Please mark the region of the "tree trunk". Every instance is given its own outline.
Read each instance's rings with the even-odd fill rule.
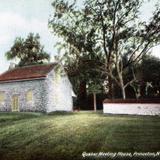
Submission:
[[[120,84],[122,96],[123,99],[126,99],[126,95],[124,83],[122,75],[119,75]]]
[[[108,95],[111,100],[113,97],[113,87],[112,83],[113,83],[111,78],[109,76],[108,79],[108,83],[109,87],[108,85],[109,89]]]
[[[119,68],[118,71],[120,72],[118,72],[120,84],[121,92],[123,100],[124,99],[126,99],[125,85],[124,84],[122,72],[119,71]]]
[[[96,103],[96,93],[93,93],[94,105],[94,110],[96,113],[97,108]]]
[[[108,90],[105,92],[110,100],[111,99],[114,97],[113,90],[113,81],[111,77],[107,76],[105,80],[107,83],[105,87],[103,88]]]
[[[121,90],[123,99],[126,99],[126,94],[124,86],[121,86]]]
[[[80,107],[82,109],[87,109],[86,106],[87,108],[87,103],[86,105],[87,101],[86,103],[87,95],[86,87],[86,83],[87,82],[83,81],[81,82],[80,83],[78,93],[77,102],[78,100],[78,107]]]

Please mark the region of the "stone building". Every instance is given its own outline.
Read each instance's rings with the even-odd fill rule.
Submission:
[[[72,86],[62,66],[57,63],[52,63],[50,64],[36,65],[20,67],[11,68],[7,71],[0,75],[0,111],[4,111],[31,112],[29,111],[36,112],[41,112],[64,111],[72,111],[73,107],[72,98]]]

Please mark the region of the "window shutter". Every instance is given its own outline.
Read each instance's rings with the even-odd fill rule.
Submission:
[[[0,103],[4,102],[5,98],[5,96],[3,92],[0,92]]]
[[[26,100],[27,102],[31,102],[33,99],[33,95],[32,91],[28,91],[26,95]]]

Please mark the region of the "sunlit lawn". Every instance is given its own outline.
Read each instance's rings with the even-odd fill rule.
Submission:
[[[62,113],[57,113],[50,115],[43,114],[37,113],[0,113],[0,160],[43,160],[47,160],[52,159],[57,160],[70,159],[82,159],[81,152],[120,152],[118,151],[127,152],[155,152],[160,151],[160,117],[138,116],[123,116],[103,115],[102,113],[82,112],[77,113],[72,113],[68,114]]]

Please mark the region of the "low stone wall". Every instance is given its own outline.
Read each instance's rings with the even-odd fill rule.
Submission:
[[[117,99],[115,100],[111,100],[105,99],[103,103],[103,113],[112,114],[121,114],[138,115],[160,115],[160,100],[147,100],[149,99],[143,100],[132,100],[134,99],[128,100],[121,100]]]

